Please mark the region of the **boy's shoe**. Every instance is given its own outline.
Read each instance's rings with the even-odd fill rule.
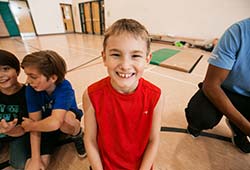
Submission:
[[[232,137],[231,139],[233,144],[237,147],[243,152],[246,153],[250,153],[250,143],[247,137],[248,136],[240,136],[235,133],[229,120],[229,119],[226,118],[226,123],[231,131],[232,133]]]
[[[199,130],[194,129],[188,125],[187,130],[188,135],[189,134],[194,138],[198,137],[201,133],[201,131]]]
[[[82,129],[81,129],[78,135],[74,136],[72,136],[73,141],[75,145],[76,151],[77,149],[78,156],[82,158],[86,157],[87,154],[85,148],[83,141],[83,134]]]

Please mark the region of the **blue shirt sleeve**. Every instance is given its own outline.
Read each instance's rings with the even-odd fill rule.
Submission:
[[[231,70],[237,58],[236,58],[240,45],[240,29],[238,25],[237,24],[233,24],[228,30],[227,29],[219,41],[218,45],[217,45],[213,51],[211,56],[208,60],[208,61],[210,64],[224,69]]]
[[[58,85],[57,86],[55,90],[52,95],[53,95],[54,101],[52,110],[53,109],[63,109],[68,111],[69,110],[76,105],[75,97],[74,92],[70,83],[66,80],[63,81],[63,82]]]

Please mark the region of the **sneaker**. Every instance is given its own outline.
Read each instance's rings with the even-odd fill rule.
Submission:
[[[233,144],[237,147],[243,152],[246,153],[250,153],[250,143],[247,137],[248,136],[240,136],[235,133],[231,124],[229,120],[229,119],[226,118],[226,123],[229,128],[230,129],[232,133],[232,137],[231,139]]]
[[[86,157],[87,154],[85,148],[83,141],[83,134],[82,129],[81,129],[78,135],[74,136],[72,136],[73,141],[75,145],[76,151],[77,149],[78,156],[82,158]]]
[[[194,129],[188,125],[187,130],[188,135],[189,134],[194,138],[198,137],[201,133],[201,131],[199,130]]]

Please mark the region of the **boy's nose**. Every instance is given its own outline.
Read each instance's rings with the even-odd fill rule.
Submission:
[[[126,69],[130,68],[131,63],[130,59],[124,57],[122,61],[121,62],[121,68]]]

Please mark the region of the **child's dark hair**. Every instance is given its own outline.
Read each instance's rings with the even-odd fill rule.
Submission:
[[[13,54],[7,51],[0,49],[0,65],[3,66],[7,65],[10,66],[10,67],[15,69],[18,75],[20,72],[20,63],[16,56]]]
[[[147,55],[149,54],[150,50],[150,44],[151,42],[149,34],[146,28],[141,24],[137,21],[132,19],[119,19],[114,23],[105,31],[103,45],[103,50],[107,49],[106,48],[107,42],[109,37],[111,36],[118,35],[124,33],[128,33],[135,37],[136,38],[140,38],[146,42],[147,50]]]
[[[56,75],[57,76],[57,80],[54,84],[58,84],[64,80],[67,69],[66,68],[66,64],[64,60],[59,54],[54,51],[50,50],[46,50],[44,51],[40,51],[29,54],[25,56],[21,63],[21,67],[24,69],[26,67],[36,67],[40,73],[44,75],[47,79],[48,80],[52,75]]]

